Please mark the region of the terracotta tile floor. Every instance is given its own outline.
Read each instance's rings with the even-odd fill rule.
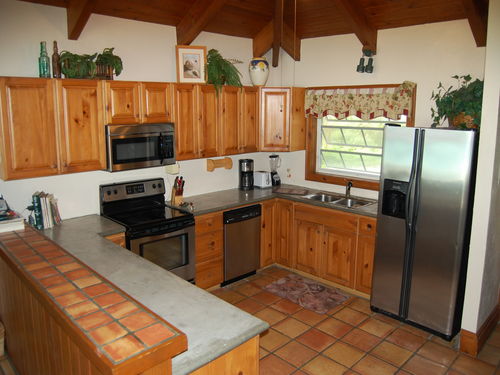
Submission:
[[[262,290],[265,285],[286,275],[289,271],[275,266],[266,269],[253,276],[213,291],[213,294],[270,323],[270,329],[261,335],[260,346],[260,375],[287,375],[291,374],[324,375],[349,374],[354,375],[383,375],[387,374],[408,375],[500,375],[500,330],[498,326],[487,342],[477,359],[459,353],[453,346],[457,344],[456,338],[451,344],[423,331],[371,311],[369,307],[369,301],[359,297],[351,297],[342,306],[333,309],[326,314],[318,314],[293,303]]]

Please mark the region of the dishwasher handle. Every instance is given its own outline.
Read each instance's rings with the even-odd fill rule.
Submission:
[[[256,204],[258,205],[253,205],[229,211],[225,211],[223,214],[223,224],[229,224],[246,220],[261,216],[261,204]]]

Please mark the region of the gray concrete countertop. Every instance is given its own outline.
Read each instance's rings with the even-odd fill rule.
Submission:
[[[373,202],[373,203],[362,207],[350,209],[335,205],[305,198],[299,194],[284,194],[275,192],[276,189],[268,188],[263,189],[255,188],[253,190],[245,191],[238,189],[232,189],[193,196],[185,197],[184,202],[193,202],[193,212],[195,216],[217,211],[229,209],[240,206],[259,202],[278,197],[312,205],[329,208],[361,215],[373,217],[377,217],[377,200],[362,198]],[[284,184],[278,187],[292,189],[299,191],[305,191],[307,195],[323,191],[306,188],[300,186]]]
[[[98,215],[88,215],[83,217],[64,220],[62,224],[42,233],[129,295],[186,334],[188,342],[188,350],[173,358],[172,363],[173,375],[183,375],[191,372],[262,332],[268,328],[268,324],[256,318],[182,279],[158,266],[107,240],[103,236],[124,231],[123,227]]]

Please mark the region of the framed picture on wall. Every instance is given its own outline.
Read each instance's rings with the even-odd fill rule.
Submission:
[[[205,46],[195,46],[177,45],[176,48],[177,70],[177,82],[190,83],[205,83],[206,48]]]

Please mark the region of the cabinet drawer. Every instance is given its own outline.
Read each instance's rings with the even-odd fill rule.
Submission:
[[[223,279],[223,258],[221,257],[209,261],[200,263],[196,265],[196,274],[195,278],[197,287],[206,288],[222,283]]]
[[[374,218],[364,217],[360,217],[359,220],[359,234],[362,235],[375,235],[376,233],[377,220]]]
[[[223,226],[222,212],[215,212],[217,213],[212,213],[195,217],[195,231],[197,235],[211,231],[222,230]]]
[[[223,255],[223,233],[222,229],[217,231],[209,232],[196,236],[196,262],[198,263],[210,260]]]

